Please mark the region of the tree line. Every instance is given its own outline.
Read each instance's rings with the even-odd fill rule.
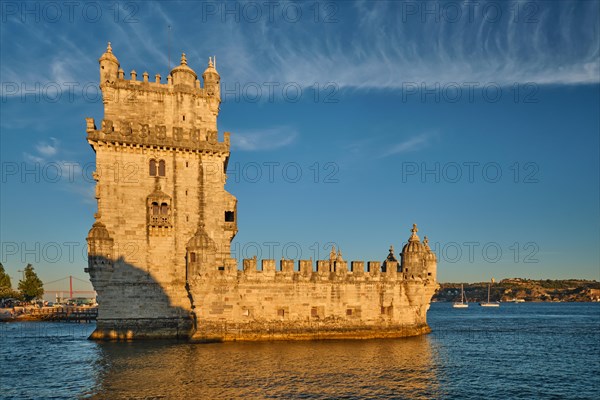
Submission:
[[[29,263],[25,268],[23,277],[18,284],[18,290],[13,290],[10,276],[5,271],[4,266],[0,262],[0,300],[8,298],[14,298],[19,300],[30,301],[41,298],[44,293],[43,284],[35,272],[33,266]]]

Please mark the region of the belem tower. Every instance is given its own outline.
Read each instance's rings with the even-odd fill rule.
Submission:
[[[397,261],[392,246],[384,262],[344,261],[340,250],[333,249],[325,260],[269,260],[244,259],[242,271],[231,255],[231,243],[237,232],[237,199],[225,189],[227,167],[230,154],[230,134],[225,132],[220,142],[216,124],[220,105],[220,77],[211,58],[200,79],[188,64],[184,54],[163,83],[159,74],[151,81],[146,71],[139,78],[133,69],[127,78],[109,44],[100,58],[100,84],[104,107],[104,118],[98,128],[93,118],[87,118],[87,139],[96,154],[96,196],[98,211],[88,237],[88,272],[97,295],[99,310],[96,329],[91,339],[183,338],[201,342],[216,341],[387,338],[417,335],[430,332],[425,316],[436,287],[436,257],[429,247],[426,236],[421,242],[415,226]]]

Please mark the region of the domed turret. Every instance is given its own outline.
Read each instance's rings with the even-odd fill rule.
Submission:
[[[119,64],[118,60],[112,52],[111,42],[108,42],[107,48],[105,53],[103,53],[99,60],[100,68],[100,85],[107,82],[112,83],[116,81],[118,76]]]
[[[188,279],[192,279],[199,274],[204,274],[210,271],[210,268],[215,266],[217,247],[215,242],[208,234],[204,228],[204,224],[200,223],[194,236],[186,244],[188,268]]]
[[[405,275],[406,278],[413,278],[422,276],[425,266],[425,262],[424,258],[427,251],[417,235],[418,229],[416,224],[413,224],[412,233],[407,244],[403,247],[401,255],[401,270]]]
[[[413,227],[411,230],[412,234],[408,241],[408,243],[403,247],[402,252],[403,254],[408,253],[422,253],[426,251],[423,245],[420,241],[420,239],[417,234],[418,230],[417,225],[413,223]]]
[[[220,76],[216,69],[215,62],[217,61],[209,57],[209,61],[208,66],[202,75],[204,82],[204,87],[206,91],[209,96],[215,96],[220,102]]]
[[[97,264],[105,264],[111,262],[114,242],[109,233],[105,225],[100,220],[100,214],[95,214],[96,220],[89,232],[86,240],[88,244],[88,266],[93,267]]]
[[[93,225],[88,234],[87,239],[90,240],[110,240],[110,236],[108,231],[103,223],[99,221],[96,221]]]
[[[194,70],[190,68],[187,64],[187,59],[185,53],[182,53],[180,65],[172,69],[171,73],[173,85],[184,85],[192,87],[195,87],[195,83],[197,79],[197,75]]]

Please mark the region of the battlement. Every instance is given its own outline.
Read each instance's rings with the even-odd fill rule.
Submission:
[[[108,119],[103,119],[101,123],[101,129],[97,128],[93,118],[86,118],[87,125],[86,129],[88,141],[128,145],[137,145],[147,147],[158,147],[228,154],[230,147],[230,132],[224,132],[222,143],[218,141],[218,131],[203,128],[194,128],[172,127],[168,130],[166,125],[158,124],[135,123],[130,121],[115,121]]]
[[[154,75],[154,81],[150,81],[148,71],[142,72],[142,81],[138,80],[138,75],[134,68],[129,74],[129,79],[126,78],[124,70],[120,68],[117,73],[117,79],[112,82],[108,82],[112,87],[157,93],[169,93],[178,92],[190,94],[200,97],[206,97],[215,95],[209,93],[205,88],[201,87],[201,82],[197,77],[192,84],[179,82],[175,85],[172,74],[167,75],[166,82],[162,82],[162,77],[159,73]],[[106,81],[101,85],[107,85]]]
[[[282,260],[264,259],[259,264],[256,258],[242,259],[242,270],[237,270],[237,261],[233,259],[225,260],[222,266],[200,275],[206,280],[223,278],[231,280],[245,281],[300,282],[337,282],[341,283],[358,282],[378,282],[417,281],[434,284],[434,271],[423,269],[409,272],[408,270],[404,271],[398,262],[390,262],[368,261],[365,269],[365,261],[341,261],[317,260],[316,264],[311,260]]]
[[[109,44],[106,51],[100,58],[100,88],[102,93],[104,109],[104,117],[101,130],[102,134],[110,134],[118,129],[124,141],[153,145],[160,144],[198,148],[197,142],[216,142],[217,120],[220,104],[220,77],[210,57],[208,66],[201,77],[203,86],[194,70],[188,66],[186,56],[182,53],[181,64],[173,68],[168,75],[166,83],[162,83],[160,74],[154,75],[154,82],[150,81],[148,72],[144,72],[140,81],[135,69],[131,70],[128,80]],[[88,139],[90,130],[95,130],[88,121]],[[90,139],[94,140],[98,135],[92,134]],[[187,139],[190,143],[184,144]]]
[[[218,270],[219,275],[234,277],[243,280],[305,281],[334,281],[343,282],[366,281],[433,281],[431,273],[425,270],[411,273],[404,273],[398,263],[393,264],[388,263],[387,268],[378,261],[367,261],[365,270],[365,261],[341,261],[317,260],[316,264],[311,260],[291,260],[281,259],[278,264],[275,259],[263,259],[259,264],[256,258],[242,260],[243,270],[237,270],[235,261]]]

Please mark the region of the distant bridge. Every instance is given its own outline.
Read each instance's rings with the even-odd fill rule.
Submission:
[[[45,294],[53,294],[56,296],[64,297],[64,294],[69,293],[69,298],[78,297],[89,297],[91,298],[96,296],[96,292],[92,289],[93,290],[83,290],[79,288],[74,288],[74,283],[82,283],[90,285],[89,280],[81,279],[71,275],[55,280],[47,282],[43,282]],[[60,282],[64,282],[64,288],[53,290],[46,289],[47,286],[59,283]],[[68,289],[66,285],[68,281]]]

